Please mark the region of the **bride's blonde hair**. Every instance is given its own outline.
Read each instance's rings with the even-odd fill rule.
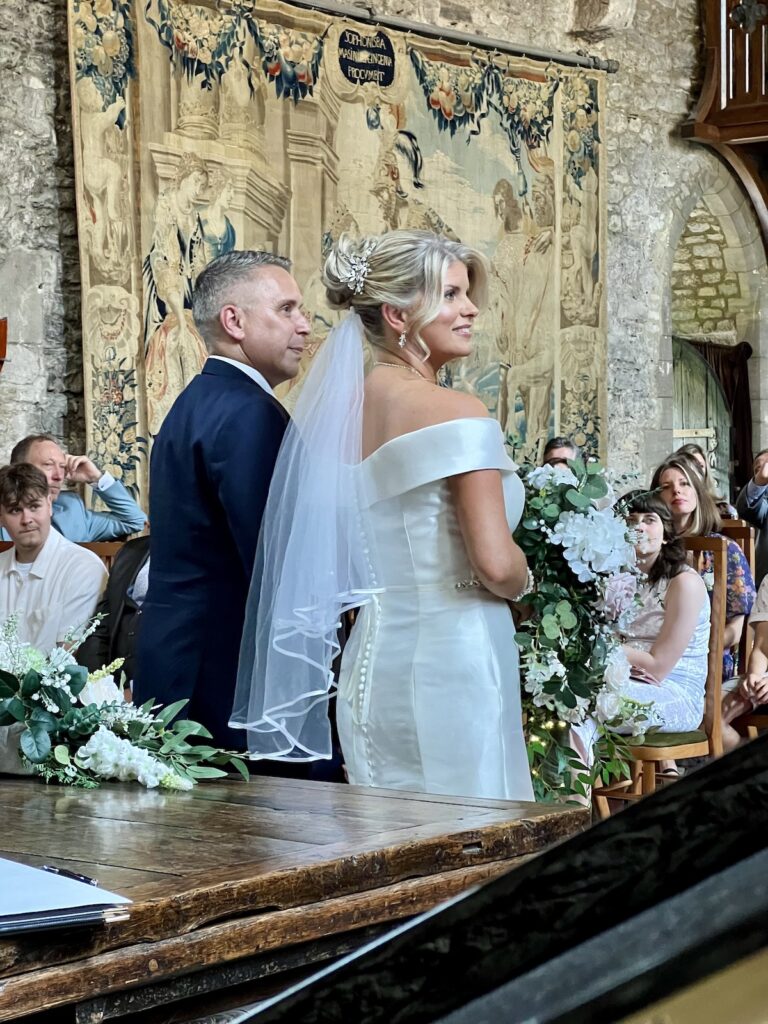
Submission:
[[[342,234],[327,256],[323,272],[323,279],[329,303],[335,309],[353,309],[361,318],[368,340],[374,345],[386,347],[386,336],[381,308],[386,303],[409,313],[408,334],[429,356],[429,351],[421,338],[421,330],[435,319],[442,305],[445,275],[449,265],[459,261],[466,266],[469,280],[469,297],[480,308],[486,304],[488,286],[488,270],[485,258],[477,249],[423,230],[397,230],[380,235],[357,239],[348,234]]]

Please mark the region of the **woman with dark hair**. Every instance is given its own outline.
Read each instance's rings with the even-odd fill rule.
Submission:
[[[637,593],[637,610],[629,624],[622,628],[623,650],[630,665],[630,679],[620,687],[620,697],[645,705],[649,724],[674,733],[697,729],[703,717],[708,653],[710,612],[706,588],[699,574],[687,564],[684,546],[677,534],[669,509],[657,493],[634,491],[623,497],[617,506],[637,535],[635,546],[638,568],[646,575]],[[592,762],[591,750],[598,728],[594,719],[572,729],[572,743],[586,765]],[[661,762],[661,770],[677,774],[673,762]]]
[[[676,450],[675,455],[685,455],[692,459],[701,475],[708,491],[714,501],[721,518],[726,519],[734,519],[739,518],[736,509],[728,502],[726,498],[718,493],[709,469],[709,465],[706,454],[702,448],[697,443],[687,443]]]
[[[720,516],[704,481],[690,455],[676,454],[667,458],[654,472],[651,488],[660,488],[660,496],[670,510],[677,532],[680,536],[719,536]],[[736,667],[732,649],[740,642],[745,616],[749,615],[755,598],[755,585],[749,565],[740,547],[735,541],[728,539],[727,548],[726,626],[724,636],[723,678],[727,679],[735,675]],[[704,552],[700,572],[710,590],[714,579],[714,562],[712,553]]]

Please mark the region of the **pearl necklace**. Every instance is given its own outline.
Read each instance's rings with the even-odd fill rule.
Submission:
[[[434,383],[417,369],[405,363],[397,363],[397,364],[381,361],[374,361],[374,366],[380,366],[392,368],[404,369],[411,373],[428,382]]]

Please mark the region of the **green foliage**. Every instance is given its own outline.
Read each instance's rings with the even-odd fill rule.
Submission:
[[[120,700],[83,705],[78,699],[88,682],[88,672],[83,666],[62,662],[60,649],[46,659],[40,655],[40,670],[31,669],[18,676],[0,669],[0,725],[24,723],[18,739],[22,761],[46,781],[91,788],[99,785],[98,779],[77,761],[77,753],[101,727],[105,726],[118,736],[147,751],[167,766],[168,772],[193,782],[226,777],[233,770],[248,782],[247,766],[238,754],[222,750],[205,743],[212,735],[200,723],[178,718],[188,701],[181,700],[154,713],[154,702],[150,700],[139,709]],[[14,643],[14,624],[2,628],[2,638],[7,643]]]
[[[539,470],[524,466],[521,474],[526,488],[525,512],[514,537],[524,551],[536,584],[534,592],[525,596],[526,617],[518,625],[517,641],[520,652],[528,754],[536,799],[543,802],[564,801],[587,794],[595,772],[617,778],[626,776],[631,755],[625,740],[601,728],[594,769],[589,772],[568,744],[568,719],[593,713],[596,697],[603,685],[606,661],[612,643],[608,627],[598,611],[604,581],[580,582],[568,563],[561,545],[553,543],[549,536],[564,513],[590,514],[595,501],[609,494],[603,468],[598,462],[569,461],[570,474],[560,475]]]

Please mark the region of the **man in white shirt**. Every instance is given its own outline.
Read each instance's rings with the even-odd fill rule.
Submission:
[[[101,471],[87,456],[65,454],[51,434],[40,434],[25,437],[14,446],[10,458],[10,464],[28,463],[40,469],[48,480],[53,512],[52,520],[54,528],[66,538],[76,543],[115,540],[140,531],[144,528],[147,517],[122,483],[114,479],[110,473]],[[94,488],[109,510],[105,512],[96,512],[88,508],[77,493],[61,490],[66,481],[72,483],[84,483]],[[0,530],[0,539],[7,540],[7,536]]]
[[[52,528],[52,502],[47,478],[38,468],[22,463],[0,468],[0,523],[11,537],[14,547],[0,554],[0,624],[14,614],[18,617],[19,637],[46,652],[63,641],[68,631],[88,621],[92,616],[107,577],[103,563],[95,554],[67,540]]]

